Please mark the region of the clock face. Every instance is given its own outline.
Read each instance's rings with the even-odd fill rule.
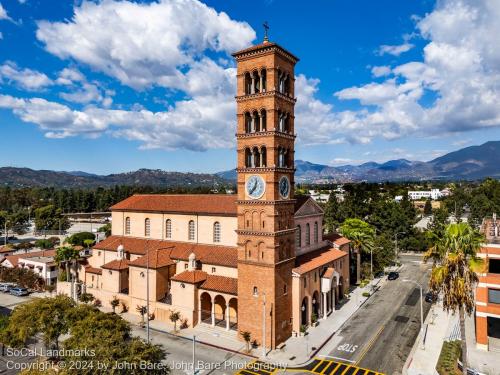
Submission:
[[[287,176],[282,176],[279,181],[279,193],[281,197],[285,199],[288,198],[290,191],[290,182]]]
[[[265,191],[265,182],[263,178],[261,176],[257,175],[252,175],[247,179],[246,186],[246,191],[248,196],[253,199],[256,199],[261,198]]]

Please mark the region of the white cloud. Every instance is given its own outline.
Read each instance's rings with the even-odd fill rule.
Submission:
[[[414,45],[410,43],[406,42],[400,45],[381,45],[378,50],[378,54],[380,55],[389,54],[395,56],[399,56],[403,53],[407,52],[413,48],[414,48]]]
[[[12,19],[8,16],[7,12],[0,2],[0,20],[8,20],[12,21]]]
[[[39,22],[37,36],[49,52],[64,59],[68,58],[114,78],[123,84],[139,90],[160,87],[178,92],[183,99],[166,104],[163,112],[153,112],[137,105],[130,111],[110,109],[113,94],[95,82],[90,82],[78,71],[72,68],[62,71],[55,81],[69,92],[61,94],[65,99],[85,104],[94,103],[77,112],[67,106],[39,98],[25,99],[2,96],[0,106],[12,109],[22,120],[38,124],[49,137],[63,137],[79,135],[97,136],[103,134],[138,141],[145,148],[205,150],[211,148],[232,147],[234,143],[235,83],[235,70],[227,61],[228,53],[248,46],[256,33],[245,23],[237,22],[194,0],[173,0],[147,4],[108,0],[100,3],[83,2],[71,20],[63,22]],[[500,49],[494,47],[494,35],[500,35],[500,8],[494,6],[490,0],[441,0],[434,11],[417,21],[417,30],[427,41],[421,61],[413,61],[393,67],[372,67],[372,74],[383,82],[369,82],[358,87],[349,87],[334,93],[340,100],[358,100],[362,106],[359,110],[339,111],[331,104],[318,99],[319,80],[301,74],[297,75],[295,84],[297,100],[295,123],[299,142],[303,145],[350,143],[368,144],[375,138],[395,139],[406,136],[439,136],[500,125]]]
[[[373,66],[371,70],[373,76],[376,77],[381,77],[386,76],[391,74],[391,68],[388,66]]]
[[[53,84],[52,80],[43,73],[33,70],[25,68],[26,69],[21,69],[13,62],[8,61],[1,65],[0,66],[0,82],[5,81],[16,84],[17,85],[24,89],[31,91],[42,89]]]
[[[185,83],[185,73],[201,61],[209,61],[203,54],[207,51],[230,53],[248,46],[255,37],[255,32],[247,23],[233,21],[224,12],[220,13],[196,0],[163,0],[157,3],[143,4],[124,1],[105,1],[101,3],[83,2],[80,7],[76,7],[74,15],[69,22],[54,22],[42,21],[38,22],[37,38],[44,43],[46,50],[61,58],[72,58],[117,79],[122,83],[137,89],[143,89],[154,85],[183,90],[189,90]]]

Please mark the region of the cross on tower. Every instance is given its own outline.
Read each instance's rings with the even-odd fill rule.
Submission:
[[[268,42],[269,38],[268,40],[268,35],[269,25],[267,21],[266,20],[263,24],[264,30],[265,30],[264,37],[264,42]]]

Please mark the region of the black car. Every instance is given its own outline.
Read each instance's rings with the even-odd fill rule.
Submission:
[[[387,279],[390,280],[397,280],[395,279],[399,278],[399,273],[397,272],[390,272],[388,275]]]
[[[434,293],[430,291],[426,293],[425,297],[425,301],[429,303],[433,303],[437,301],[437,294]]]

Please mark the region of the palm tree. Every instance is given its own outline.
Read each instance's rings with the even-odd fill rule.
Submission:
[[[137,305],[136,310],[141,316],[141,327],[144,327],[145,322],[144,320],[144,316],[147,312],[147,308],[148,307],[144,306]]]
[[[115,296],[113,296],[113,298],[110,302],[110,304],[112,308],[113,313],[115,313],[115,311],[116,307],[120,304],[120,300]]]
[[[442,238],[434,237],[434,242],[425,255],[424,260],[433,259],[434,262],[429,282],[429,286],[432,291],[443,295],[443,308],[448,312],[459,313],[462,352],[463,374],[467,375],[467,350],[465,334],[465,312],[469,315],[474,311],[474,287],[478,280],[476,273],[481,270],[483,263],[477,256],[477,252],[484,240],[483,236],[468,224],[463,222],[447,226]]]
[[[374,239],[375,231],[369,224],[359,219],[346,219],[340,229],[342,235],[350,240],[354,249],[356,254],[357,284],[360,284],[361,255],[361,251],[367,251],[365,252],[373,251],[374,247]]]
[[[250,349],[251,333],[248,331],[243,331],[240,333],[246,344],[246,350],[248,354],[250,351]]]
[[[174,332],[178,331],[177,330],[177,321],[179,321],[181,317],[179,311],[171,311],[169,318],[174,324]]]
[[[58,266],[64,265],[66,274],[66,281],[70,281],[70,265],[75,263],[74,262],[79,259],[80,255],[79,256],[79,251],[70,246],[64,246],[57,248],[55,257],[53,258]]]

